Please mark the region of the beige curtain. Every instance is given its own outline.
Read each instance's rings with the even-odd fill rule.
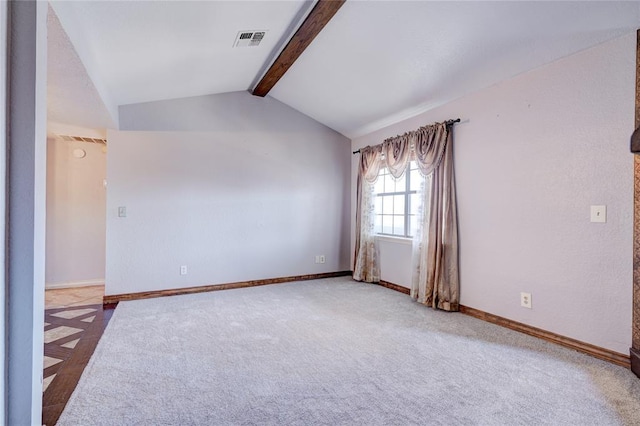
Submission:
[[[386,140],[380,145],[362,148],[357,180],[356,241],[353,279],[360,281],[378,282],[380,278],[378,255],[374,232],[374,201],[373,184],[376,180],[381,167],[387,167],[392,175],[397,178],[406,173],[410,160],[415,160],[421,173],[425,178],[421,191],[422,199],[417,230],[414,234],[413,249],[411,296],[420,302],[441,310],[454,311],[459,310],[459,281],[457,215],[453,160],[452,134],[450,124],[438,123]]]
[[[393,177],[400,178],[405,172],[409,163],[411,153],[410,134],[406,133],[403,135],[385,140],[382,145],[382,151],[384,155],[384,166],[386,166]]]
[[[423,193],[425,197],[419,229],[414,238],[413,264],[411,296],[419,301],[435,308],[456,312],[459,308],[459,281],[457,211],[454,175],[452,137],[450,126],[444,122],[419,129],[412,134],[416,162],[422,174],[428,176]]]
[[[381,145],[373,147],[366,147],[361,149],[361,154],[357,180],[356,230],[356,237],[353,279],[358,281],[373,282],[379,282],[380,276],[378,257],[378,251],[374,233],[374,203],[373,184],[377,179],[382,160]]]

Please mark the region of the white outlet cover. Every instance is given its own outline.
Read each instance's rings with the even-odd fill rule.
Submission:
[[[606,221],[606,206],[604,205],[592,205],[591,208],[590,217],[590,221],[596,223],[605,223]]]

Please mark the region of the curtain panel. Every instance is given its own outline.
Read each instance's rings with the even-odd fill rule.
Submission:
[[[360,150],[361,154],[357,178],[356,226],[356,237],[353,280],[375,283],[380,282],[380,275],[378,257],[378,250],[374,230],[374,217],[375,213],[374,198],[374,188],[373,184],[377,179],[382,161],[381,145],[373,147],[368,146]]]
[[[450,311],[459,311],[459,278],[457,210],[453,158],[452,134],[450,126],[444,122],[418,129],[414,134],[414,147],[415,157],[419,170],[425,175],[431,175],[426,181],[427,186],[423,192],[424,196],[422,212],[419,229],[414,237],[413,252],[411,297],[434,308]]]
[[[387,167],[393,177],[400,178],[408,168],[410,161],[415,160],[422,175],[426,177],[424,186],[421,191],[422,207],[419,214],[418,227],[413,237],[411,296],[418,301],[438,309],[456,312],[459,308],[458,230],[451,127],[446,123],[438,123],[386,140],[378,146],[362,148],[357,180],[356,241],[353,279],[360,281],[378,282],[380,278],[378,255],[374,231],[374,200],[373,185],[381,168]]]

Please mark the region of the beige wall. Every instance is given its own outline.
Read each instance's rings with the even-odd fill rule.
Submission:
[[[69,142],[56,138],[49,138],[47,144],[47,212],[46,235],[46,286],[50,288],[58,286],[81,285],[104,282],[105,258],[105,225],[106,191],[103,183],[106,176],[106,153],[102,151],[103,145],[83,142]],[[85,158],[74,158],[73,151],[78,148],[85,150],[86,154]]]

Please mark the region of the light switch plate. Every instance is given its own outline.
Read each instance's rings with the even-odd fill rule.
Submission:
[[[126,210],[126,206],[121,206],[119,207],[118,208],[118,217],[126,217],[127,213]]]
[[[606,206],[604,205],[592,205],[591,208],[591,222],[604,223],[606,222]]]

